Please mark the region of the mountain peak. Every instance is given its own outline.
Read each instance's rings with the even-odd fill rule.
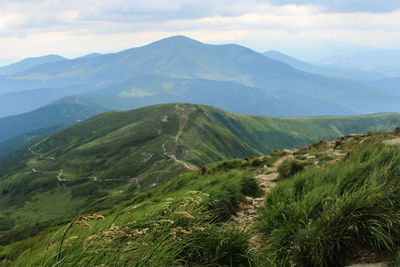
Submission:
[[[173,36],[162,39],[154,42],[149,45],[160,44],[173,44],[175,45],[182,44],[186,45],[191,44],[200,44],[202,43],[198,41],[182,35],[175,35],[177,36]]]

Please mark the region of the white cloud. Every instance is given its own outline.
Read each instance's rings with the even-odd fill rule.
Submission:
[[[296,49],[295,44],[300,40],[304,43],[314,44],[329,39],[363,45],[370,45],[380,47],[395,47],[400,45],[400,11],[393,9],[386,13],[353,11],[339,12],[340,8],[332,9],[319,5],[317,1],[303,1],[304,5],[297,5],[288,0],[286,5],[270,4],[265,1],[249,0],[205,0],[201,1],[179,0],[159,0],[137,1],[120,0],[112,1],[88,0],[83,1],[73,0],[66,1],[58,0],[23,0],[18,1],[0,0],[0,58],[13,57],[19,58],[54,53],[71,57],[97,51],[102,52],[114,51],[144,44],[158,39],[177,34],[187,35],[205,42],[217,43],[226,42],[238,42],[260,50],[268,49],[272,43],[283,45],[284,41]],[[354,0],[349,10],[354,9]]]

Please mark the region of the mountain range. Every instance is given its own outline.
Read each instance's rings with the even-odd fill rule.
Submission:
[[[136,86],[134,92],[147,92],[161,82],[158,78],[151,82],[150,76],[162,76],[164,81],[171,79],[175,92],[159,92],[169,88],[158,88],[158,92],[151,95],[138,93],[118,95],[127,99],[123,101],[136,103],[143,101],[151,104],[164,103],[166,93],[169,101],[192,101],[196,103],[212,105],[235,112],[253,113],[262,115],[295,116],[361,114],[400,111],[398,96],[382,89],[379,81],[369,82],[348,79],[352,72],[338,75],[340,71],[322,67],[318,72],[317,67],[311,68],[297,65],[281,58],[272,59],[245,47],[233,44],[225,45],[209,45],[181,36],[175,36],[152,43],[148,45],[111,54],[96,54],[74,59],[62,59],[32,67],[19,72],[0,77],[0,103],[6,103],[0,111],[2,117],[27,112],[58,99],[72,94],[99,95],[110,95],[104,91],[112,91],[113,87],[117,88],[130,83]],[[229,98],[217,99],[209,93],[214,90],[220,92],[223,87],[227,93],[229,88],[235,88]],[[177,79],[192,79],[198,91],[196,95],[181,83],[177,83]],[[181,97],[175,93],[180,90],[186,92],[192,96]],[[240,102],[241,110],[230,110]],[[128,104],[129,108],[140,107],[133,104]],[[238,93],[240,88],[249,94]],[[393,87],[398,88],[398,83],[392,83]],[[370,77],[380,78],[372,73]],[[257,110],[254,106],[265,107]],[[123,91],[128,91],[133,88],[127,88]],[[225,104],[220,107],[218,102]],[[207,92],[201,95],[200,91]],[[359,74],[365,78],[365,74]],[[333,74],[329,75],[330,69]]]
[[[24,60],[0,69],[0,266],[100,265],[115,266],[137,265],[262,266],[267,263],[278,266],[290,264],[302,266],[347,266],[368,255],[374,261],[383,259],[399,263],[400,217],[399,171],[400,117],[400,78],[374,67],[369,70],[360,69],[357,62],[364,62],[361,56],[353,57],[355,64],[347,66],[338,58],[323,66],[304,62],[275,51],[260,53],[239,45],[208,45],[180,35],[112,54],[93,54],[73,59],[52,55]],[[394,58],[387,61],[391,69],[397,66]],[[378,64],[383,62],[371,57]]]
[[[291,66],[296,69],[315,74],[335,78],[352,80],[369,81],[380,80],[389,77],[383,73],[375,71],[370,71],[347,66],[325,64],[319,65],[308,63],[289,56],[282,53],[278,51],[268,51],[263,53],[266,57],[282,62],[283,62]]]

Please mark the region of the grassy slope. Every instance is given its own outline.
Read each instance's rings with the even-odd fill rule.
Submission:
[[[235,213],[245,196],[257,194],[253,173],[263,171],[249,161],[233,160],[207,166],[206,172],[196,171],[182,175],[157,188],[142,194],[103,213],[106,219],[87,217],[76,217],[70,227],[66,225],[31,239],[4,248],[2,254],[17,257],[10,258],[15,266],[40,265],[49,266],[57,262],[67,266],[88,264],[95,265],[103,264],[117,266],[129,265],[142,266],[155,264],[162,265],[208,265],[265,266],[283,266],[287,265],[310,266],[340,266],[358,261],[359,253],[380,255],[377,260],[386,259],[396,267],[398,263],[398,255],[400,241],[399,194],[398,182],[400,153],[399,147],[384,145],[381,141],[400,137],[400,129],[395,132],[350,136],[334,140],[336,148],[349,153],[341,161],[322,168],[307,166],[305,171],[283,181],[267,196],[264,207],[259,210],[260,216],[257,227],[248,231],[240,230],[225,223],[231,214]],[[304,153],[315,154],[327,152],[323,142],[299,150],[296,154]],[[260,247],[256,249],[251,245],[250,236],[261,233],[263,239]]]
[[[71,97],[68,102],[55,102],[30,112],[28,112],[23,114],[0,118],[0,141],[2,141],[38,130],[63,124],[67,125],[83,120],[107,110],[107,109],[94,104],[84,103]]]
[[[381,140],[399,138],[400,134],[399,129],[397,133],[379,134],[373,134],[369,136],[367,141],[356,145],[342,161],[327,168],[313,168],[299,174],[294,177],[283,182],[268,195],[264,206],[260,210],[261,215],[257,226],[263,237],[263,247],[267,258],[273,259],[278,266],[292,261],[301,266],[344,266],[359,261],[364,257],[373,262],[386,260],[395,261],[393,265],[398,266],[399,262],[398,254],[400,241],[399,193],[400,153],[399,147],[383,144]],[[338,141],[338,148],[345,148],[347,143]]]
[[[148,107],[127,112],[113,112],[105,113],[61,131],[41,141],[32,147],[33,151],[43,154],[42,158],[27,151],[19,155],[18,161],[11,161],[0,170],[1,206],[1,214],[9,216],[14,223],[13,230],[37,223],[41,224],[52,223],[60,218],[68,217],[81,208],[104,196],[110,197],[106,202],[99,204],[97,208],[111,207],[117,203],[141,191],[149,189],[152,183],[161,184],[178,175],[187,171],[182,162],[177,162],[164,154],[162,145],[170,156],[174,154],[178,159],[198,166],[220,160],[265,154],[277,149],[301,146],[323,138],[328,138],[339,135],[377,129],[384,129],[398,114],[385,114],[357,117],[283,119],[233,114],[210,107],[185,104],[169,104]],[[45,206],[52,213],[31,209],[38,205]],[[59,182],[56,178],[63,169],[62,179],[68,180]],[[105,179],[121,179],[113,182],[99,182]],[[33,167],[38,172],[32,172]],[[54,156],[54,160],[47,159]]]

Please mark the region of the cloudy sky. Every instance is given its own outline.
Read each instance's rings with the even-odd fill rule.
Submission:
[[[238,43],[260,51],[275,49],[306,60],[313,60],[360,47],[393,48],[400,48],[400,0],[236,0],[112,0],[0,0],[0,64],[8,63],[22,58],[50,54],[58,54],[68,57],[74,57],[93,52],[112,52],[145,44],[171,35],[184,35],[201,41],[215,44],[226,43]]]

